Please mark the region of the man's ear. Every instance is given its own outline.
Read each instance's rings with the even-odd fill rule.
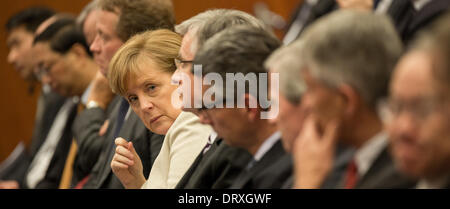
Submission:
[[[259,106],[258,101],[256,97],[247,93],[244,95],[245,109],[244,107],[245,113],[246,113],[249,120],[250,121],[254,121],[260,117],[260,112],[261,110]]]
[[[344,100],[345,109],[344,110],[344,115],[347,117],[351,117],[356,114],[357,114],[358,109],[361,104],[361,97],[355,89],[351,86],[347,84],[342,84],[338,89],[342,96]]]
[[[87,52],[86,52],[84,47],[80,44],[78,43],[74,43],[76,44],[73,44],[69,51],[70,52],[78,58],[82,57],[86,57],[88,56]]]

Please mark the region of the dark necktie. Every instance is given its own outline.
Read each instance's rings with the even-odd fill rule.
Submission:
[[[398,1],[394,1],[389,11],[389,13],[393,18],[396,27],[400,34],[403,41],[407,41],[408,38],[410,34],[409,33],[408,28],[410,24],[417,12],[414,7],[413,3],[411,1],[407,0],[396,0]]]
[[[119,109],[117,116],[117,122],[114,130],[114,134],[112,140],[109,157],[108,159],[112,159],[112,157],[115,153],[115,150],[116,146],[114,141],[119,135],[121,129],[125,121],[125,118],[129,108],[129,104],[127,100],[126,99],[122,99],[120,104]]]
[[[123,99],[122,98],[121,103],[119,109],[117,120],[117,123],[114,131],[113,140],[118,137],[119,134],[125,120],[125,117],[127,113],[129,108],[129,104],[127,100]]]
[[[125,120],[126,113],[127,113],[129,108],[129,104],[126,99],[122,99],[120,104],[118,113],[116,118],[117,122],[114,130],[114,134],[112,140],[112,142],[109,149],[109,156],[108,160],[112,159],[112,157],[115,153],[115,146],[116,148],[114,141],[117,137],[119,134]],[[89,175],[85,177],[73,188],[78,189],[79,189],[83,188],[90,178],[90,175]],[[108,161],[108,165],[109,163],[111,161]]]

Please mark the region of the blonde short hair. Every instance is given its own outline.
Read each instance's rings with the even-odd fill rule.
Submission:
[[[159,29],[161,30],[149,31],[134,36],[121,47],[114,55],[109,65],[108,79],[112,91],[121,95],[125,95],[128,87],[128,81],[130,77],[138,72],[141,72],[145,69],[140,69],[140,63],[142,63],[143,59],[150,59],[163,72],[169,73],[171,74],[175,72],[176,68],[174,60],[178,55],[181,42],[181,36],[174,32],[166,29]]]

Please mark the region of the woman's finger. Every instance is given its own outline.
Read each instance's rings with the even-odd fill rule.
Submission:
[[[134,156],[132,152],[125,147],[123,146],[117,146],[116,149],[116,154],[122,155],[122,156],[126,157],[131,160],[134,160]]]
[[[130,166],[132,166],[134,163],[134,161],[129,159],[130,158],[125,157],[121,155],[115,154],[113,158],[113,160],[127,165]]]

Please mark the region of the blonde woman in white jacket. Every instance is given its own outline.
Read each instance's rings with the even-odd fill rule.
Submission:
[[[198,117],[191,113],[181,111],[181,109],[172,105],[172,95],[178,86],[171,84],[171,78],[176,69],[174,61],[178,54],[182,38],[177,34],[168,30],[157,30],[143,33],[135,36],[122,46],[114,56],[109,67],[108,79],[113,90],[127,99],[131,107],[141,119],[149,130],[157,134],[166,135],[161,150],[152,167],[148,180],[143,176],[142,164],[134,148],[132,143],[122,138],[117,138],[115,142],[117,146],[111,165],[113,171],[126,189],[149,188],[167,189],[174,188],[206,144],[208,137],[212,131],[211,127],[200,123]]]

